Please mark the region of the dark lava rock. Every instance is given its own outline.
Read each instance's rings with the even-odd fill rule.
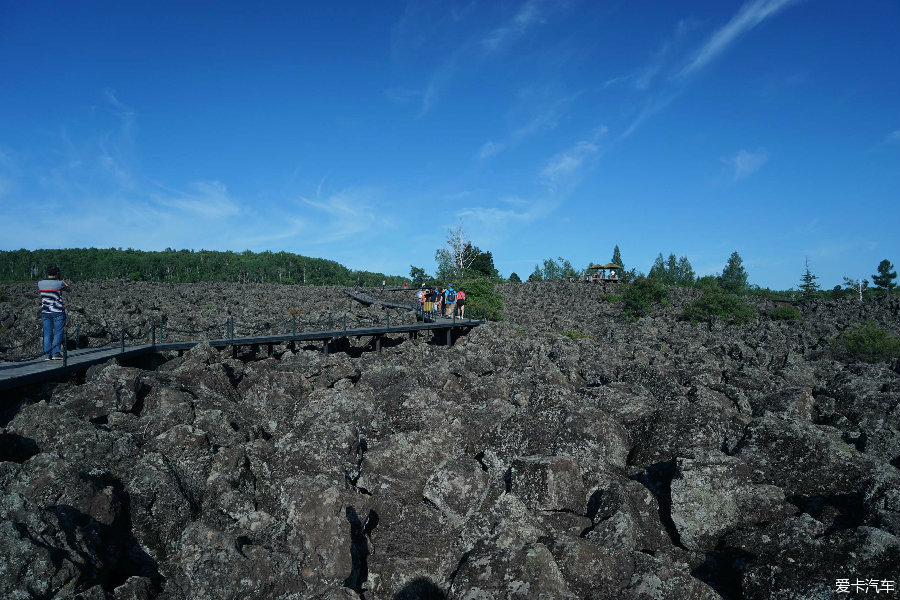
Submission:
[[[205,598],[349,599],[476,598],[710,599],[833,598],[837,578],[895,580],[900,572],[900,376],[895,362],[856,363],[831,356],[829,341],[846,328],[871,320],[898,336],[900,302],[896,297],[810,302],[799,307],[806,319],[789,323],[769,320],[773,302],[751,297],[759,316],[749,325],[691,324],[677,318],[698,291],[674,290],[670,304],[633,323],[623,321],[614,286],[547,282],[502,286],[509,322],[477,326],[446,348],[442,336],[387,335],[376,354],[370,337],[335,340],[330,354],[303,344],[219,350],[203,342],[187,352],[97,365],[81,376],[4,394],[0,433],[0,598],[194,599]],[[144,339],[152,323],[163,322],[166,339],[222,336],[225,318],[234,318],[237,335],[332,326],[384,323],[384,308],[356,304],[336,288],[217,284],[203,286],[85,281],[67,299],[83,347],[117,343],[124,326],[128,341]],[[3,358],[28,355],[14,344],[40,329],[19,306],[37,299],[30,286],[7,286],[8,301],[0,306]],[[385,293],[386,300],[413,303],[413,291]]]

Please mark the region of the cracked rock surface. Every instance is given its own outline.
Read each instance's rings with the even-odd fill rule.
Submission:
[[[509,321],[475,327],[447,348],[442,337],[393,335],[375,353],[368,338],[335,343],[331,355],[311,347],[276,346],[272,355],[242,347],[235,354],[200,343],[188,352],[97,365],[78,377],[3,392],[0,425],[0,597],[129,599],[298,598],[344,599],[481,598],[707,599],[832,598],[838,578],[900,581],[900,364],[840,362],[828,353],[828,343],[839,331],[870,319],[898,336],[900,303],[895,296],[860,304],[849,299],[800,305],[804,321],[770,321],[773,304],[755,300],[759,318],[747,325],[691,324],[676,318],[694,291],[674,291],[672,303],[635,323],[625,323],[601,286],[559,282],[502,286]],[[140,294],[112,282],[87,282],[69,299],[97,326],[140,320],[156,311],[185,320],[196,309],[193,326],[210,326],[231,310],[237,321],[277,323],[291,306],[312,320],[347,313],[359,322],[384,320],[380,307],[353,306],[340,289],[267,286],[139,284]],[[412,292],[393,292],[385,299],[412,302]]]

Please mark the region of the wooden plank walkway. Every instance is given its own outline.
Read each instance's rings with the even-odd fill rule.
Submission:
[[[207,342],[214,347],[279,344],[281,343],[319,341],[323,342],[323,351],[328,352],[330,342],[339,338],[372,336],[376,341],[376,349],[380,350],[380,337],[387,334],[407,333],[412,334],[422,331],[446,331],[447,346],[452,343],[452,329],[471,328],[481,324],[484,320],[436,317],[433,322],[425,322],[321,331],[224,339],[183,341],[140,345],[82,349],[68,352],[65,367],[62,360],[48,361],[42,358],[31,361],[0,363],[0,390],[21,386],[67,375],[107,361],[112,358],[133,358],[157,352],[187,350],[198,344]]]
[[[394,308],[412,311],[417,311],[419,306],[410,304],[398,303],[382,300],[363,292],[344,290],[347,295],[365,305],[370,306],[374,304],[378,304],[386,308]]]

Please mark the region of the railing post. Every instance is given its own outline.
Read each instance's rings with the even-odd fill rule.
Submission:
[[[331,331],[333,330],[333,322],[332,315],[333,314],[329,313],[328,318],[328,330]]]
[[[292,335],[296,335],[297,331],[296,324],[296,315],[292,315]]]
[[[124,325],[121,329],[121,352],[124,353],[125,349],[125,329]]]
[[[345,312],[343,319],[343,328],[346,333],[347,327],[347,316]]]
[[[281,323],[281,328],[279,333],[283,334],[286,333],[286,319],[282,316]]]
[[[155,319],[152,323],[151,328],[151,344],[154,348],[156,345],[156,322]],[[77,347],[77,342],[76,345]]]
[[[77,325],[76,326],[76,348],[77,350],[80,346],[80,324],[79,324]]]
[[[63,334],[62,345],[62,349],[63,367],[67,366],[67,333],[64,328]]]

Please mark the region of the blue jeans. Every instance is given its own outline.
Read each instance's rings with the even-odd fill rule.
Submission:
[[[66,320],[66,316],[64,312],[58,313],[42,313],[43,333],[43,349],[45,355],[48,359],[51,355],[58,356],[62,355],[62,345],[64,342],[64,328]]]

